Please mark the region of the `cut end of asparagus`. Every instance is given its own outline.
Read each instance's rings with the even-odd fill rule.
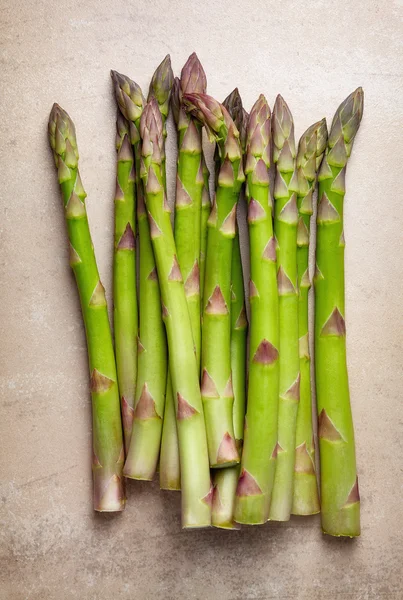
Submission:
[[[116,100],[123,115],[126,119],[133,122],[139,119],[145,103],[145,99],[138,84],[133,81],[128,77],[113,70],[112,69],[111,74]]]
[[[169,102],[174,79],[173,71],[172,71],[170,55],[168,54],[157,68],[153,75],[150,85],[148,97],[148,102],[154,97],[157,101],[158,105],[162,115],[166,120],[169,110]]]
[[[200,61],[195,52],[190,55],[181,72],[180,85],[183,94],[190,93],[200,93],[204,94],[206,91],[207,83],[206,74]]]

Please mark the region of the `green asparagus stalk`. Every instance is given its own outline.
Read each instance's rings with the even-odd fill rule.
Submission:
[[[315,449],[312,422],[312,411],[308,322],[308,295],[310,286],[309,269],[309,251],[310,219],[313,212],[312,198],[315,187],[317,171],[322,159],[327,143],[327,133],[326,120],[324,119],[307,129],[300,139],[297,157],[297,167],[294,173],[294,178],[289,187],[297,193],[297,202],[299,214],[297,232],[297,252],[298,300],[299,307],[298,314],[300,370],[300,400],[297,416],[293,498],[292,513],[298,515],[311,515],[320,511],[315,464]]]
[[[331,535],[352,537],[360,535],[360,501],[356,468],[354,435],[349,394],[346,355],[345,301],[344,290],[344,254],[343,209],[346,167],[361,120],[363,111],[363,91],[359,87],[339,107],[333,120],[326,150],[318,175],[319,186],[317,218],[317,236],[315,284],[315,362],[316,392],[319,420],[318,434],[320,447],[322,524],[323,531]]]
[[[269,173],[271,157],[271,112],[265,97],[261,95],[252,109],[248,123],[246,165],[249,236],[250,240],[250,299],[251,315],[249,365],[248,402],[245,426],[245,435],[241,471],[237,491],[235,521],[246,524],[262,524],[268,519],[277,455],[277,424],[279,381],[279,328],[276,268],[276,247],[273,231]]]
[[[203,173],[204,185],[202,193],[201,219],[200,252],[200,269],[199,267],[200,275],[200,290],[204,291],[205,271],[207,244],[208,222],[211,210],[211,202],[209,184],[210,174],[203,156]]]
[[[279,301],[279,395],[278,418],[278,444],[276,449],[277,459],[272,497],[269,516],[271,520],[285,521],[289,520],[292,506],[295,453],[296,423],[300,392],[298,312],[297,273],[297,230],[298,216],[296,193],[291,191],[290,185],[296,165],[295,157],[294,126],[291,112],[280,94],[276,100],[273,112],[272,127],[274,148],[273,155],[276,171],[274,191],[275,205],[274,228],[277,241],[277,277]]]
[[[194,345],[198,369],[200,368],[201,326],[200,280],[201,212],[204,182],[201,125],[184,111],[182,104],[182,94],[189,92],[205,92],[207,83],[205,73],[197,56],[194,52],[183,67],[180,79],[175,78],[172,97],[173,112],[178,131],[178,157],[175,211],[175,238],[178,261],[185,284],[185,290],[191,322]],[[160,458],[160,488],[165,489],[180,489],[180,471],[176,425],[174,410],[174,399],[170,388],[172,383],[168,380],[166,402]]]
[[[130,136],[135,158],[135,165],[139,246],[139,326],[137,366],[137,380],[133,418],[133,431],[124,469],[125,476],[133,479],[152,480],[157,466],[160,446],[165,397],[165,390],[167,374],[167,353],[165,332],[161,314],[161,301],[147,215],[144,204],[144,195],[142,182],[140,178],[140,162],[141,158],[139,126],[145,100],[139,86],[127,77],[112,70],[112,77],[117,101],[122,114],[130,123]]]
[[[113,278],[114,310],[114,328],[116,361],[123,427],[126,455],[129,448],[132,429],[137,369],[137,347],[138,321],[136,279],[135,233],[135,178],[133,153],[129,137],[129,125],[126,119],[118,111],[117,120],[117,128],[116,145],[118,153],[117,158],[117,177],[115,199],[115,232]]]
[[[163,123],[157,102],[154,97],[145,107],[140,124],[140,130],[142,142],[142,157],[141,174],[144,184],[146,204],[149,217],[151,236],[162,298],[162,312],[167,334],[169,353],[169,365],[176,411],[181,471],[182,506],[182,525],[187,528],[209,526],[211,522],[211,491],[206,435],[199,383],[199,377],[193,343],[190,319],[182,277],[177,258],[177,253],[170,218],[169,208],[165,200],[162,170],[164,160]]]
[[[61,189],[64,204],[70,251],[70,264],[75,275],[86,333],[91,377],[90,382],[92,401],[93,435],[93,454],[94,510],[99,511],[120,511],[124,509],[125,499],[122,472],[124,453],[120,407],[115,360],[104,289],[100,280],[87,219],[85,204],[85,193],[78,170],[78,152],[74,125],[69,116],[60,106],[54,103],[49,120],[49,139],[58,172],[58,179]]]
[[[241,456],[242,449],[246,398],[246,355],[247,323],[244,293],[244,286],[238,228],[237,226],[233,246],[231,272],[231,369],[234,396],[233,415],[234,432],[238,451]],[[240,469],[240,465],[227,468],[214,470],[213,479],[213,486],[212,525],[219,528],[230,529],[239,529],[234,520],[235,495]],[[239,132],[242,150],[244,154],[246,141],[246,124],[248,116],[242,105],[242,101],[238,90],[236,87],[223,102],[223,106],[227,109]],[[219,149],[215,148],[217,179],[220,167]]]
[[[165,397],[165,406],[161,440],[159,468],[160,480],[160,489],[180,490],[180,476],[179,453],[176,424],[175,410],[170,373],[168,368]],[[166,122],[169,112],[170,101],[173,83],[173,74],[171,66],[170,56],[168,54],[157,68],[152,78],[149,89],[148,100],[155,96],[158,103],[162,118],[163,124],[163,133],[165,139],[167,135],[166,126]],[[166,193],[166,178],[165,155],[162,164],[162,175],[165,193]]]
[[[174,402],[170,372],[168,367],[165,397],[165,407],[162,428],[159,463],[160,489],[180,490],[180,479],[179,448],[177,434]],[[148,101],[154,97],[157,101],[161,115],[163,124],[163,135],[165,139],[167,135],[166,122],[168,117],[173,83],[173,72],[171,66],[170,56],[168,54],[157,68],[151,80],[148,97]],[[162,161],[162,177],[165,194],[167,193],[165,155],[165,152]]]
[[[186,94],[184,98],[185,108],[205,125],[211,140],[217,142],[221,161],[213,206],[209,219],[203,305],[202,340],[202,368],[201,391],[205,415],[210,464],[211,468],[228,467],[239,463],[239,456],[235,440],[233,424],[233,406],[234,400],[231,373],[231,357],[230,350],[231,328],[230,306],[231,269],[233,240],[235,236],[236,208],[239,194],[244,178],[242,163],[242,153],[237,129],[226,109],[211,97],[203,94]]]
[[[178,491],[181,489],[180,476],[180,461],[178,436],[176,420],[175,403],[172,390],[172,384],[170,376],[168,376],[166,391],[166,399],[161,442],[159,468],[159,474],[160,488],[165,490]]]

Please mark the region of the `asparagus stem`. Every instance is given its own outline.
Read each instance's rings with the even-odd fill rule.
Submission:
[[[70,264],[74,273],[79,294],[86,333],[91,378],[90,385],[92,400],[93,434],[93,457],[94,509],[98,511],[120,511],[124,509],[125,501],[122,473],[124,454],[119,396],[115,360],[104,289],[100,280],[87,219],[85,204],[85,193],[78,170],[78,152],[74,125],[69,116],[60,106],[54,103],[49,120],[49,139],[58,172],[58,179],[62,192],[70,249]]]
[[[125,476],[133,479],[152,480],[157,466],[160,446],[165,398],[165,390],[167,375],[167,353],[165,332],[161,314],[161,301],[148,221],[144,203],[144,194],[142,182],[140,178],[140,162],[141,158],[139,124],[145,101],[138,85],[127,77],[112,70],[112,76],[117,102],[122,113],[130,122],[130,134],[135,160],[137,203],[137,213],[139,244],[139,328],[137,366],[137,383],[135,396],[133,430],[131,441],[124,468]]]
[[[234,396],[233,419],[236,442],[239,453],[241,454],[243,442],[246,399],[246,363],[247,331],[248,327],[245,308],[244,285],[238,231],[234,239],[231,271],[232,281],[231,330],[231,367]],[[237,465],[229,468],[214,470],[213,483],[214,487],[212,513],[212,524],[216,527],[235,530],[237,526],[234,521],[235,495],[241,466]]]
[[[360,532],[360,502],[356,467],[354,434],[350,403],[346,360],[344,274],[344,253],[343,210],[346,166],[363,113],[363,91],[359,87],[338,108],[333,120],[326,151],[318,175],[319,186],[317,218],[317,236],[315,284],[315,362],[316,392],[319,420],[318,434],[320,447],[322,526],[323,532],[336,536],[358,536]]]
[[[118,153],[117,158],[117,177],[115,199],[115,233],[113,271],[114,327],[116,362],[119,389],[121,400],[121,408],[126,455],[129,448],[132,429],[137,370],[137,346],[138,324],[136,281],[135,230],[135,178],[133,153],[129,138],[129,125],[126,119],[118,111],[116,145]]]
[[[172,390],[172,384],[170,376],[168,371],[168,376],[166,390],[166,396],[160,452],[159,473],[160,489],[176,491],[181,490],[180,477],[180,468],[179,445],[175,411],[175,403]]]
[[[210,174],[202,154],[203,162],[203,174],[204,184],[202,194],[201,219],[200,249],[200,264],[199,268],[200,274],[200,289],[202,294],[204,289],[206,256],[207,246],[208,221],[211,210],[211,202],[209,184]]]
[[[296,422],[300,391],[298,313],[297,274],[297,231],[298,213],[295,193],[291,191],[290,185],[296,164],[295,158],[294,125],[290,111],[283,98],[279,95],[274,106],[272,127],[274,147],[273,158],[276,168],[274,193],[275,203],[275,215],[274,226],[277,243],[277,277],[279,301],[279,393],[277,462],[269,516],[270,520],[289,521],[292,504],[295,451]]]
[[[197,55],[193,52],[181,71],[181,79],[176,78],[174,82],[172,100],[173,112],[178,131],[178,157],[175,211],[175,240],[179,265],[185,284],[185,290],[191,323],[194,347],[198,369],[200,368],[201,327],[200,277],[201,227],[201,211],[204,182],[201,125],[183,110],[182,103],[183,94],[189,92],[205,92],[207,83],[205,73]],[[176,430],[173,425],[173,395],[167,388],[167,410],[161,447],[160,464],[160,486],[164,489],[180,489],[180,466],[173,463],[174,459],[180,457],[176,448],[178,444]],[[166,475],[164,469],[166,465],[169,471]],[[168,388],[172,384],[168,380]]]
[[[234,432],[238,451],[241,456],[242,449],[246,398],[246,356],[247,324],[245,304],[244,286],[238,229],[236,226],[236,232],[233,244],[231,271],[231,369],[234,396],[233,415]],[[227,529],[239,529],[234,520],[235,496],[240,469],[240,465],[223,469],[215,469],[213,476],[213,488],[212,523],[215,527]],[[245,152],[247,114],[242,105],[242,100],[236,87],[231,94],[224,100],[223,105],[228,111],[240,133],[241,151]],[[220,167],[219,149],[215,149],[217,180]]]
[[[162,169],[164,154],[162,117],[156,100],[152,98],[145,108],[141,118],[142,160],[141,174],[144,184],[146,205],[149,216],[151,235],[159,279],[162,301],[162,309],[167,335],[170,361],[169,365],[176,410],[181,470],[182,505],[182,527],[203,527],[211,524],[211,495],[207,444],[196,359],[193,348],[193,337],[183,282],[177,259],[177,253],[163,184]]]
[[[218,142],[221,163],[216,190],[216,194],[209,220],[203,304],[202,339],[202,370],[201,391],[205,415],[210,464],[211,468],[226,467],[238,464],[239,456],[235,441],[233,423],[233,404],[234,400],[231,373],[230,339],[231,335],[230,305],[231,269],[233,240],[235,236],[236,208],[238,197],[244,177],[241,159],[242,155],[237,128],[225,108],[209,96],[202,94],[188,94],[183,97],[186,108],[209,129],[210,139]]]
[[[327,143],[327,131],[325,118],[307,129],[300,139],[297,157],[297,166],[293,186],[290,182],[290,188],[297,193],[297,202],[299,214],[297,232],[297,253],[298,297],[299,354],[300,358],[300,400],[297,416],[293,498],[292,513],[298,515],[311,515],[320,511],[315,464],[315,448],[312,421],[312,412],[308,318],[308,295],[310,286],[309,269],[309,248],[310,220],[313,210],[312,198],[316,181],[317,170],[321,162]]]
[[[248,123],[246,165],[249,236],[250,242],[250,304],[251,314],[249,364],[248,400],[245,428],[245,435],[241,471],[237,491],[235,521],[246,524],[262,524],[268,519],[275,469],[277,450],[277,423],[279,380],[279,331],[275,244],[273,232],[269,171],[271,156],[271,113],[266,99],[261,95],[252,109]]]

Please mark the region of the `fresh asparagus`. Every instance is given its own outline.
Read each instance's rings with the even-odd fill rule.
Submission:
[[[310,515],[320,512],[315,463],[315,448],[312,421],[312,411],[308,322],[308,295],[310,286],[309,267],[309,251],[310,221],[313,210],[312,198],[315,188],[317,172],[327,144],[327,134],[326,119],[310,126],[300,139],[297,157],[297,166],[290,188],[297,193],[297,202],[299,215],[297,230],[298,311],[300,372],[300,400],[297,416],[293,498],[292,513],[298,515]]]
[[[203,304],[202,339],[202,367],[201,390],[205,416],[210,465],[213,468],[233,466],[239,462],[239,456],[235,440],[233,424],[233,406],[234,400],[231,373],[230,339],[231,333],[230,300],[232,249],[235,235],[236,209],[239,194],[244,178],[242,163],[242,155],[238,130],[226,109],[211,97],[204,94],[186,94],[183,99],[186,109],[205,125],[211,140],[217,142],[221,162],[216,189],[216,194],[209,219]]]
[[[193,343],[190,319],[183,282],[177,258],[177,253],[170,218],[169,209],[165,200],[162,166],[164,161],[163,122],[157,102],[153,97],[145,107],[140,124],[140,130],[142,142],[142,156],[141,175],[144,184],[146,204],[149,217],[151,236],[157,268],[162,300],[162,312],[167,334],[170,361],[169,365],[177,419],[181,473],[182,505],[182,527],[203,527],[211,524],[211,504],[212,492],[210,482],[207,442],[199,384],[199,377]]]
[[[321,514],[323,531],[334,536],[360,536],[360,501],[356,465],[354,435],[349,394],[346,358],[345,298],[344,291],[344,252],[343,209],[346,167],[361,120],[363,111],[363,91],[359,87],[339,107],[334,116],[326,150],[318,176],[319,186],[317,218],[317,236],[315,284],[315,363],[316,391],[319,419],[318,433],[320,449],[321,477]]]
[[[201,311],[200,292],[201,212],[204,183],[201,124],[185,112],[182,106],[182,95],[188,92],[205,92],[207,83],[205,73],[197,56],[194,52],[187,61],[182,70],[180,79],[176,78],[174,83],[172,101],[173,112],[178,131],[178,157],[175,211],[175,238],[178,262],[185,284],[185,290],[191,323],[198,370],[200,366],[201,330]],[[160,459],[160,486],[164,489],[180,489],[180,466],[177,461],[179,457],[177,449],[178,444],[173,406],[174,400],[168,381],[166,399],[167,405],[164,420]]]
[[[283,98],[279,95],[276,100],[273,112],[272,126],[273,140],[273,159],[276,166],[275,187],[274,185],[275,213],[274,226],[277,243],[277,278],[279,301],[279,394],[278,417],[278,443],[276,449],[277,460],[269,516],[271,520],[285,521],[289,520],[292,506],[295,452],[296,420],[300,394],[298,308],[297,277],[297,230],[298,216],[296,193],[291,191],[290,185],[296,165],[295,156],[294,126],[291,113]]]
[[[276,245],[273,232],[269,171],[271,158],[271,112],[265,97],[261,95],[252,109],[248,123],[246,161],[247,192],[250,247],[250,302],[251,314],[249,366],[248,402],[245,426],[245,436],[241,471],[237,491],[235,521],[246,524],[262,524],[268,519],[277,455],[277,424],[279,381],[279,329],[276,269]]]
[[[125,504],[125,498],[122,474],[124,455],[122,429],[115,360],[104,289],[100,280],[87,219],[85,204],[85,193],[78,170],[78,151],[74,124],[67,113],[55,103],[49,117],[49,139],[58,172],[58,180],[62,191],[69,242],[70,264],[75,275],[86,333],[91,377],[90,384],[92,399],[93,441],[93,455],[94,509],[98,511],[122,511]]]
[[[231,272],[231,368],[234,395],[233,416],[234,432],[238,451],[241,456],[242,450],[246,396],[246,354],[247,322],[244,295],[244,286],[238,228],[237,226],[233,246]],[[239,464],[232,467],[214,470],[213,477],[213,485],[212,526],[227,529],[237,529],[234,519],[235,496],[240,468]],[[245,150],[247,114],[243,107],[239,92],[236,87],[224,101],[223,105],[228,111],[240,134],[240,140],[243,154]],[[217,180],[221,162],[219,156],[218,148],[215,150]]]
[[[139,128],[145,100],[139,86],[127,77],[112,70],[112,77],[117,101],[122,114],[130,123],[130,136],[135,158],[135,166],[137,201],[137,214],[139,245],[139,328],[137,366],[137,381],[134,410],[133,433],[124,468],[125,477],[146,480],[151,480],[155,473],[159,454],[165,398],[165,390],[167,374],[167,357],[166,338],[161,313],[161,300],[146,210],[145,211],[143,186],[140,176],[141,147]]]
[[[172,389],[172,385],[169,368],[168,368],[166,384],[165,399],[165,407],[160,441],[159,468],[160,487],[163,489],[180,490],[180,476],[179,453],[174,402]],[[169,54],[168,54],[154,72],[149,88],[148,101],[153,97],[157,100],[163,123],[163,138],[167,137],[166,122],[169,112],[170,102],[174,78]],[[162,178],[165,196],[167,192],[166,174],[165,153],[164,153],[161,166],[162,174]],[[166,195],[164,201],[167,202]]]
[[[135,233],[135,183],[134,160],[132,148],[129,138],[129,124],[118,110],[116,145],[118,153],[117,158],[117,176],[115,198],[115,233],[113,271],[114,327],[116,362],[119,389],[121,400],[121,409],[126,455],[129,448],[132,429],[137,371],[137,347],[138,321],[136,279]]]

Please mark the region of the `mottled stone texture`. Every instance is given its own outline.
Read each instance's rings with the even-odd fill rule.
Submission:
[[[402,126],[402,4],[400,0],[284,1],[280,3],[205,0],[200,6],[180,0],[168,2],[72,0],[64,3],[2,0],[0,16],[0,162],[1,168],[0,213],[0,600],[343,600],[398,600],[402,598],[403,507],[401,491],[402,444],[402,384],[403,212],[401,204]],[[181,532],[178,493],[160,493],[157,484],[129,482],[127,511],[117,516],[92,513],[89,375],[78,300],[69,265],[69,253],[61,199],[46,132],[47,117],[55,100],[70,113],[77,127],[81,175],[88,194],[87,207],[102,280],[110,302],[113,237],[113,201],[115,190],[115,109],[109,71],[112,67],[134,78],[146,91],[150,76],[168,51],[177,74],[192,50],[196,50],[207,73],[209,93],[221,100],[238,84],[246,110],[263,91],[271,104],[279,91],[293,110],[297,138],[310,124],[325,116],[330,120],[341,101],[360,84],[365,90],[365,112],[346,174],[345,228],[346,246],[346,316],[349,368],[362,506],[362,538],[353,541],[323,538],[317,518],[292,518],[290,522],[229,532],[217,530]],[[170,203],[174,198],[176,142],[171,121],[168,125],[168,182]],[[242,254],[246,261],[246,222],[241,223]]]

